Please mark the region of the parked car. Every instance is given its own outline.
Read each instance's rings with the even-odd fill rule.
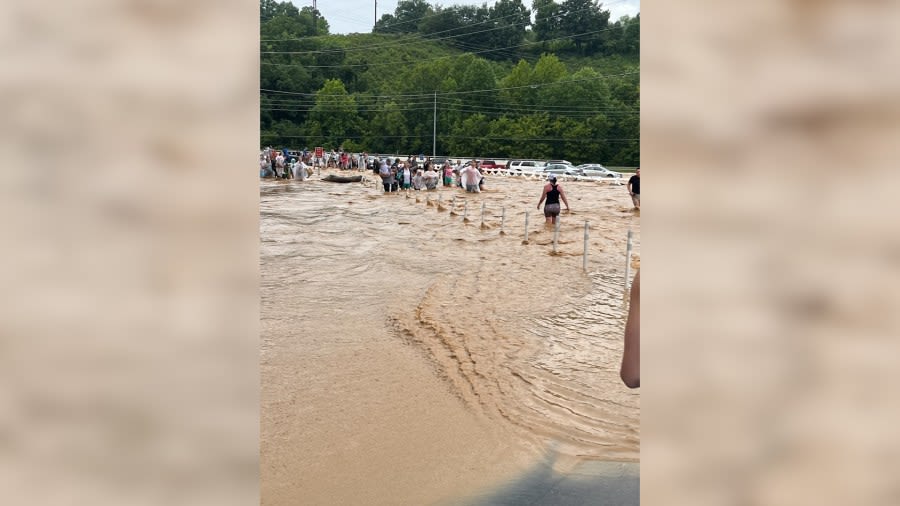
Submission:
[[[574,167],[574,164],[566,160],[551,160],[547,162],[548,165],[553,164],[562,164]]]
[[[516,172],[542,172],[546,164],[545,162],[533,160],[510,160],[506,167],[508,170]]]
[[[621,173],[610,170],[600,164],[583,164],[576,167],[574,174],[579,176],[601,178],[613,178],[620,179],[624,176]]]
[[[554,174],[558,176],[563,175],[574,175],[575,171],[575,167],[569,164],[561,163],[549,163],[543,170],[542,172],[548,175],[550,174]]]
[[[481,168],[490,170],[495,169],[501,169],[505,167],[499,164],[498,164],[493,160],[482,160],[481,163]]]

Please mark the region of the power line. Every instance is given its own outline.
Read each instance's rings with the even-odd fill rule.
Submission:
[[[380,102],[374,101],[345,103],[304,100],[297,101],[289,100],[264,100],[261,105],[265,106],[287,108],[298,108],[311,110],[315,108],[321,109],[342,110],[351,107],[361,110],[377,110],[387,112],[391,109],[401,108],[408,110],[418,107],[429,108],[433,105],[440,105],[443,110],[471,110],[491,112],[550,113],[576,113],[593,114],[622,113],[626,114],[639,113],[639,109],[615,107],[602,107],[580,108],[575,106],[535,105],[501,105],[497,106],[467,103],[458,103],[443,101],[418,101],[398,103],[394,102]]]
[[[479,22],[468,24],[462,27],[454,28],[431,33],[434,35],[472,27],[519,15],[521,13],[515,13],[495,18],[490,18]],[[260,39],[261,42],[270,42],[293,41],[332,36],[334,35],[326,35],[322,36],[313,36],[297,37],[277,39]],[[433,17],[444,14],[446,10],[439,13],[430,14],[423,17],[401,22],[391,25],[392,28],[406,24],[421,21]],[[593,10],[593,6],[588,8],[562,13],[546,18],[551,19],[586,11]],[[612,0],[614,1],[604,3],[603,7],[624,2],[626,0]],[[532,24],[529,16],[529,21],[526,23],[509,24],[505,27],[521,25],[527,26]],[[529,9],[530,14],[534,14],[534,9]],[[373,35],[377,33],[373,32],[370,34],[361,34],[364,35]],[[388,33],[382,32],[382,34],[391,35]],[[352,18],[344,18],[347,19],[356,20]],[[607,8],[606,12],[609,12]]]
[[[399,47],[405,47],[407,41],[413,41],[413,43],[417,43],[421,41],[431,41],[436,42],[463,36],[471,35],[517,26],[527,26],[531,23],[509,24],[481,31],[460,33],[460,34],[437,38],[423,37],[422,34],[417,33],[406,36],[406,40],[401,39],[379,44],[338,49],[316,50],[291,52],[289,51],[271,51],[261,52],[261,54],[315,54],[340,51],[358,50],[365,51],[375,48],[384,47],[394,48]],[[485,21],[465,26],[432,33],[431,35],[435,35],[471,27],[488,21]],[[295,41],[304,39],[283,39],[280,41]],[[266,40],[271,42],[277,40]]]
[[[511,23],[488,29],[472,32],[467,32],[449,36],[436,38],[424,37],[418,33],[409,35],[407,40],[418,39],[436,42],[453,38],[483,33],[518,26],[527,26],[531,24],[530,21],[523,23]],[[388,42],[380,45],[371,45],[356,47],[346,48],[343,50],[368,50],[379,47],[404,47],[406,40]],[[431,33],[430,35],[435,35],[469,28],[508,17],[519,15],[517,13],[464,26]],[[315,54],[325,52],[340,51],[340,49],[333,49],[329,50],[301,51],[300,52],[276,51],[261,52],[261,54]],[[266,41],[289,41],[302,40],[304,39],[266,39]],[[580,12],[587,9],[583,9],[575,12]]]
[[[472,51],[466,53],[468,54],[477,54],[489,52],[502,51],[531,45],[540,44],[556,41],[569,39],[586,35],[593,35],[617,29],[619,27],[608,27],[608,28],[575,34],[568,35],[555,38],[531,42],[527,42],[522,44],[501,48],[485,49],[478,51]],[[354,66],[364,66],[393,65],[397,62],[391,62],[387,63],[372,63],[352,64],[330,65],[303,65],[304,67],[313,68],[324,68]],[[296,52],[292,51],[261,51],[260,54],[288,54],[293,55],[310,53],[305,51]],[[420,61],[430,61],[452,57],[456,55],[452,55]],[[346,52],[346,49],[333,49],[331,50],[322,50],[329,52]],[[435,42],[442,39],[430,39],[424,38],[417,42],[430,41]],[[453,36],[447,38],[457,37],[467,35],[472,35],[467,33]],[[275,65],[293,65],[291,64],[274,64],[266,62],[260,62]],[[483,31],[491,31],[498,28]],[[401,44],[396,47],[402,47]]]
[[[621,115],[640,114],[640,110],[630,109],[602,108],[598,109],[571,109],[528,107],[493,107],[468,104],[457,104],[422,102],[405,104],[363,103],[350,105],[357,112],[368,112],[372,111],[388,113],[395,110],[428,110],[437,105],[442,111],[496,114],[514,113],[519,114],[536,114],[545,113],[559,115]],[[320,111],[339,111],[346,110],[349,104],[326,104],[310,102],[304,103],[282,102],[264,102],[262,110],[278,110],[302,112],[315,110]]]
[[[555,81],[550,83],[540,83],[518,86],[466,91],[437,92],[438,97],[452,95],[457,95],[477,93],[483,93],[514,89],[533,88],[556,85],[564,85],[581,82],[587,82],[614,77],[620,77],[630,75],[640,74],[640,70],[637,70],[615,74],[599,75],[595,77],[584,79]],[[291,92],[261,88],[260,91],[268,93],[275,93],[291,95],[322,97],[326,97],[330,96],[337,97],[352,96],[348,94],[331,94],[327,95],[314,92]],[[433,97],[434,91],[422,93],[383,95],[370,95],[379,98]]]
[[[518,116],[546,114],[552,116],[564,116],[574,118],[584,119],[596,116],[620,116],[639,115],[640,111],[577,111],[555,110],[517,110],[513,109],[505,111],[489,110],[473,108],[455,108],[441,107],[439,111],[469,114],[467,115],[480,114],[488,116],[506,116],[513,115]],[[294,106],[274,103],[272,107],[261,107],[260,111],[304,113],[313,112],[331,113],[338,112],[369,113],[373,112],[386,114],[395,111],[432,111],[433,104],[423,104],[407,107],[398,107],[387,110],[383,107],[354,107],[351,112],[342,107],[335,107],[331,108],[318,106]]]
[[[449,55],[440,57],[418,60],[414,62],[410,61],[401,61],[373,63],[344,64],[334,65],[316,65],[294,64],[282,64],[267,62],[260,62],[261,64],[277,66],[297,66],[305,68],[335,68],[358,67],[369,67],[391,65],[406,65],[412,63],[418,63],[434,61],[461,56],[459,55]],[[565,40],[580,36],[596,34],[610,30],[610,28],[598,30],[540,41],[530,42],[513,46],[463,53],[466,54],[478,54],[504,50],[561,40]]]
[[[579,100],[580,105],[533,104],[497,102],[490,104],[484,104],[480,102],[466,102],[464,97],[448,98],[442,97],[436,102],[442,105],[453,106],[483,107],[489,109],[505,110],[510,108],[535,109],[548,109],[585,110],[622,110],[633,111],[638,109],[626,107],[603,107],[603,105],[608,104],[611,100]],[[358,105],[377,105],[384,106],[397,103],[392,100],[385,101],[376,97],[349,94],[340,96],[334,95],[326,95],[322,97],[295,97],[274,98],[261,94],[261,100],[268,104],[288,104],[303,105],[330,104],[339,103],[335,101],[322,101],[321,98],[334,99],[348,98]],[[398,105],[407,105],[420,103],[425,104],[431,104],[433,99],[423,96],[416,99],[402,102]]]
[[[438,135],[438,138],[445,139],[461,139],[502,140],[524,142],[570,142],[574,143],[583,142],[628,142],[639,141],[640,138],[569,138],[539,137],[530,138],[510,137],[482,136],[465,136],[459,135],[448,134],[444,135]],[[288,135],[272,132],[273,133],[261,132],[262,137],[300,138],[309,139],[325,139],[335,137],[343,139],[408,139],[415,136],[413,134],[403,135],[351,135],[331,134]]]

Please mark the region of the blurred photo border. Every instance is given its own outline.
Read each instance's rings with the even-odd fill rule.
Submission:
[[[4,247],[0,271],[8,296],[0,308],[3,350],[0,425],[3,429],[2,494],[7,504],[255,504],[258,498],[259,359],[258,235],[259,23],[257,2],[83,1],[76,4],[43,4],[14,0],[5,4],[0,19],[4,78],[0,80]],[[900,76],[896,2],[766,1],[745,3],[642,1],[641,138],[643,175],[649,179],[642,208],[641,499],[645,504],[896,504],[900,499],[897,395],[898,239],[893,209],[897,175]]]

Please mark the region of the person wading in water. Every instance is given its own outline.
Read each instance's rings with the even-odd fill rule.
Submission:
[[[560,213],[560,198],[565,203],[567,213],[571,210],[563,188],[557,184],[557,179],[555,175],[551,174],[548,179],[548,183],[544,186],[543,191],[536,209],[541,209],[541,204],[546,200],[544,207],[544,213],[546,220],[546,224],[555,224]]]

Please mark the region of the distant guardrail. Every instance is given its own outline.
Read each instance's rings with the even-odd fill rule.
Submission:
[[[517,178],[536,180],[543,180],[547,178],[549,174],[538,171],[512,171],[504,169],[483,169],[482,172],[485,175],[503,176]],[[595,177],[571,175],[561,174],[557,174],[557,179],[565,181],[589,181],[607,183],[617,185],[625,185],[624,178]]]

